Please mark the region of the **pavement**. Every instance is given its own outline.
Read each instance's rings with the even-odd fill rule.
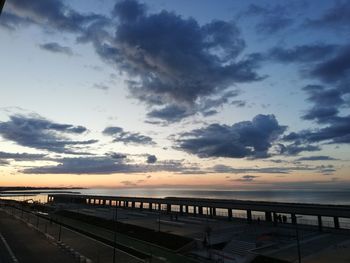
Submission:
[[[46,233],[53,237],[56,241],[59,240],[67,246],[77,252],[94,262],[104,263],[104,262],[108,263],[113,262],[113,247],[100,242],[81,234],[70,230],[63,227],[60,228],[57,224],[48,222],[50,221],[36,216],[37,215],[24,212],[22,216],[21,210],[15,209],[7,208],[7,211],[12,214],[21,218],[25,221],[35,226],[41,231]],[[130,255],[116,249],[116,262],[131,263],[139,263],[140,260]],[[48,260],[49,261],[38,261],[39,263],[44,262],[55,263],[56,261],[52,261]],[[61,262],[70,263],[70,261],[61,261],[57,261],[57,262]],[[19,231],[13,231],[22,233],[22,229]],[[13,220],[12,216],[6,215],[9,217]],[[34,263],[35,261],[28,261]],[[28,228],[24,223],[23,225]],[[45,248],[42,249],[46,250]]]
[[[0,225],[1,233],[17,260],[22,263],[71,263],[75,262],[73,256],[65,252],[56,245],[45,238],[45,236],[39,233],[22,222],[13,218],[13,217],[0,210]],[[0,249],[1,263],[13,262],[13,261],[4,243],[1,239]]]

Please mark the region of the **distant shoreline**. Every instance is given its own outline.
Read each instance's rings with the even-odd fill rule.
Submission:
[[[34,195],[44,193],[78,193],[80,192],[70,191],[73,190],[77,190],[86,189],[88,188],[78,187],[0,187],[0,196],[23,195]]]
[[[80,187],[26,187],[15,186],[11,187],[0,187],[0,192],[7,191],[15,191],[34,190],[71,190],[82,189],[86,189],[88,188]]]

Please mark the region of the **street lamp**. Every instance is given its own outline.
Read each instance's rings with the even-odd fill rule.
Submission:
[[[117,262],[115,261],[116,257],[116,246],[117,232],[116,234],[117,226],[117,202],[115,206],[114,222],[114,235],[113,250],[113,263]]]
[[[4,4],[5,4],[5,0],[0,0],[0,14],[1,14]]]
[[[159,205],[158,210],[159,210],[158,215],[158,232],[160,232],[161,222],[161,205],[159,202],[158,207]]]
[[[302,216],[295,216],[295,225],[296,237],[297,245],[298,259],[298,263],[299,263],[303,262],[301,260],[301,251],[300,247],[299,232],[297,220],[298,218],[302,218]],[[291,218],[293,222],[293,217],[291,217]]]

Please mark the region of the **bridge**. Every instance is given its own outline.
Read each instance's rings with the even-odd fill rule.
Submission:
[[[90,205],[111,206],[138,209],[142,210],[147,209],[153,211],[165,211],[168,213],[176,212],[182,215],[186,214],[193,215],[204,215],[212,217],[218,217],[218,211],[225,211],[225,213],[221,213],[220,217],[226,216],[229,221],[233,218],[233,211],[238,210],[245,211],[247,223],[253,222],[252,212],[263,212],[265,221],[278,224],[278,214],[290,215],[292,224],[297,224],[297,217],[302,215],[309,216],[313,216],[317,217],[318,228],[321,232],[323,228],[323,217],[329,217],[333,218],[334,226],[335,230],[341,228],[339,218],[350,218],[350,206],[344,205],[331,205],[315,204],[293,203],[255,201],[220,199],[166,197],[162,198],[134,197],[110,196],[88,195],[60,194],[48,194],[48,203],[73,203]]]

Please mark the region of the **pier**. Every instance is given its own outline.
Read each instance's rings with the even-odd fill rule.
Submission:
[[[163,198],[133,197],[111,196],[83,195],[61,194],[50,194],[48,197],[48,203],[71,203],[84,204],[94,206],[112,206],[126,208],[155,211],[160,211],[168,213],[176,212],[182,215],[189,214],[193,216],[197,216],[221,217],[225,217],[229,220],[234,219],[234,210],[245,211],[245,217],[248,223],[253,222],[253,213],[258,212],[263,213],[263,220],[270,222],[276,225],[280,222],[278,215],[282,214],[286,216],[290,219],[292,224],[298,224],[298,217],[303,216],[312,216],[317,218],[317,224],[320,231],[322,231],[324,226],[323,217],[333,218],[333,226],[336,230],[342,228],[340,221],[343,218],[350,219],[350,206],[342,205],[329,205],[313,204],[291,203],[273,202],[251,201],[220,199],[190,198],[167,197]]]

